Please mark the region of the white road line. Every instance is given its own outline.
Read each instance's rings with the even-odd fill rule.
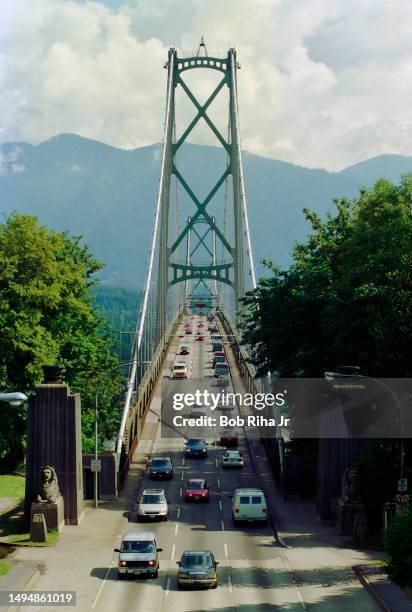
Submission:
[[[219,489],[221,485],[220,484],[220,480],[221,479],[217,478],[217,485]]]
[[[215,464],[217,468],[218,466],[218,461],[217,456],[215,459]]]
[[[181,487],[180,489],[180,493],[179,494],[180,498],[182,498],[182,493],[183,489]]]
[[[182,482],[184,478],[184,473],[182,470],[181,477]]]
[[[96,609],[97,604],[108,577],[109,574],[111,570],[114,566],[114,561],[115,555],[113,555],[109,566],[106,571],[104,578],[97,593],[91,609],[91,612]]]
[[[174,534],[177,535],[178,533],[179,525],[177,522],[175,526],[175,530]]]
[[[174,559],[175,553],[175,544],[173,544],[172,548],[171,557],[171,561],[175,560]]]
[[[226,531],[225,530],[224,520],[222,518],[221,523],[221,527],[222,531]]]
[[[224,546],[225,556],[227,560],[229,557],[227,544],[225,543],[224,542]]]
[[[170,588],[170,578],[168,575],[166,586],[165,595],[167,596],[169,594]]]
[[[230,592],[233,592],[233,588],[231,576],[230,569],[229,567],[228,578],[228,587]]]
[[[183,456],[182,460],[182,464],[184,467],[185,463],[185,456]]]
[[[179,519],[180,515],[180,510],[181,512],[180,506],[177,510],[177,519]]]
[[[223,511],[222,502],[223,501],[219,500],[219,507],[220,511]]]

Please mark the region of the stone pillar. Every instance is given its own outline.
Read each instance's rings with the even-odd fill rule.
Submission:
[[[79,394],[71,394],[68,386],[61,381],[60,367],[54,366],[45,366],[44,371],[45,378],[43,383],[37,386],[35,395],[31,396],[28,403],[27,434],[25,511],[26,520],[30,519],[31,504],[35,502],[40,482],[40,473],[43,465],[49,465],[55,468],[58,479],[60,490],[64,500],[64,524],[78,525],[83,516],[82,448],[81,435],[81,407]]]

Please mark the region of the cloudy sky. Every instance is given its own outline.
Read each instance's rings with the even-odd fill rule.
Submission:
[[[196,50],[201,34],[205,36],[209,52],[226,53],[229,46],[236,46],[242,67],[239,76],[240,116],[243,148],[254,153],[307,166],[336,170],[361,160],[383,153],[412,154],[412,1],[403,0],[128,0],[77,1],[73,0],[0,0],[0,142],[19,141],[37,143],[61,132],[72,132],[124,148],[143,146],[161,141],[165,94],[165,71],[162,67],[171,43],[184,53]],[[194,114],[182,98],[178,117],[183,121]],[[211,84],[207,79],[197,83],[200,99]],[[215,119],[223,117],[225,106],[223,99],[214,109]],[[198,131],[197,142],[208,142],[205,133]]]

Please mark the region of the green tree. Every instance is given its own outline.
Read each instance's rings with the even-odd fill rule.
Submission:
[[[81,245],[79,237],[72,237],[65,233],[52,231],[39,225],[36,219],[30,216],[12,213],[0,227],[0,390],[17,389],[30,394],[42,378],[42,365],[49,363],[58,363],[63,367],[65,380],[73,391],[82,393],[82,423],[84,445],[88,448],[92,436],[94,392],[100,373],[119,363],[109,349],[110,340],[107,335],[104,323],[93,308],[90,290],[94,273],[101,268],[101,264],[95,260],[87,247]],[[2,407],[0,414],[0,459],[4,467],[13,467],[21,461],[24,451],[25,417],[24,409]],[[118,399],[121,389],[120,376],[113,376],[108,382],[102,394],[100,412],[102,438],[112,438],[120,411]]]
[[[385,550],[390,555],[391,559],[389,567],[389,573],[392,579],[403,586],[407,585],[412,586],[412,504],[409,504],[406,508],[401,511],[394,519],[390,526],[387,530],[385,536]]]

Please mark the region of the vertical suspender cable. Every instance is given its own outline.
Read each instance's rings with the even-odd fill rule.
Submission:
[[[133,363],[128,381],[126,396],[117,442],[116,450],[118,461],[121,455],[123,439],[127,421],[137,368],[138,359],[142,338],[148,303],[148,299],[150,290],[158,230],[164,182],[164,173],[167,143],[167,134],[169,129],[170,115],[170,106],[173,81],[174,59],[174,53],[170,53],[169,77],[168,82],[164,135],[163,152],[161,168],[160,183],[156,209],[155,220],[153,228],[148,267],[141,310],[139,320],[136,329],[136,338],[134,354],[132,361]]]
[[[250,234],[245,191],[240,140],[240,135],[238,111],[237,80],[235,61],[236,62],[235,50],[233,48],[230,54],[232,83],[234,90],[234,106],[235,122],[237,134],[239,171],[240,175],[240,182],[241,196],[243,208],[243,213],[245,224],[248,254],[250,271],[253,289],[257,287],[252,247]]]

